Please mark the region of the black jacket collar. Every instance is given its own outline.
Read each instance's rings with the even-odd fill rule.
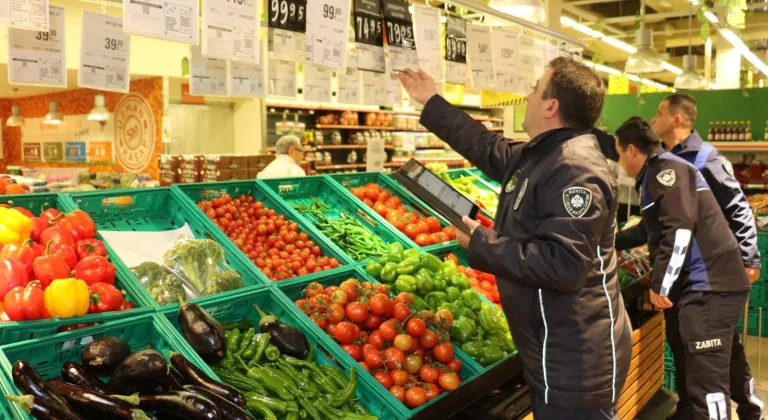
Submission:
[[[689,136],[684,140],[670,150],[673,154],[677,155],[683,152],[698,152],[703,144],[703,140],[697,132],[694,129]]]
[[[571,128],[563,127],[546,131],[538,135],[529,141],[527,143],[523,148],[532,148],[541,143],[557,143],[568,140],[577,136],[577,134]]]
[[[661,154],[667,152],[660,146],[652,151],[651,153],[647,158],[641,170],[636,177],[635,190],[639,191],[646,173],[649,164],[654,160]]]

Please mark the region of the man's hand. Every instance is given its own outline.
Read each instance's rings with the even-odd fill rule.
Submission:
[[[673,305],[669,298],[665,296],[661,296],[654,291],[655,290],[650,290],[650,300],[657,308],[662,309],[667,309],[672,307]]]
[[[425,104],[431,97],[437,94],[436,84],[433,78],[423,71],[421,70],[416,71],[411,69],[407,69],[403,72],[398,73],[399,80],[410,96],[410,97],[421,104]]]
[[[461,219],[470,230],[470,234],[468,235],[462,230],[457,227],[454,228],[456,234],[456,238],[458,242],[463,248],[467,249],[471,238],[471,235],[478,226],[480,226],[480,223],[465,216]]]
[[[753,283],[759,279],[760,275],[760,268],[747,267],[746,270],[750,283]]]

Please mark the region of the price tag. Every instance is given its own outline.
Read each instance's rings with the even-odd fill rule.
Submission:
[[[103,141],[101,142],[96,142],[92,141],[88,143],[88,162],[113,162],[112,147],[112,142]]]
[[[460,18],[448,15],[446,21],[445,44],[445,82],[464,85],[467,81],[467,36],[466,21]]]
[[[43,158],[45,162],[61,162],[64,156],[63,149],[63,144],[60,142],[47,142],[43,144]]]
[[[358,43],[356,46],[358,58],[357,63],[357,69],[371,71],[382,73],[385,73],[385,53],[383,47],[379,47],[366,44]]]
[[[304,101],[315,102],[329,102],[331,99],[331,72],[328,68],[309,63],[304,65],[304,80],[303,97]]]
[[[439,9],[419,6],[414,6],[415,40],[417,46],[416,50],[420,68],[436,80],[443,80],[443,75],[441,49],[440,26],[440,14]]]
[[[102,90],[111,90],[121,92],[128,92],[130,81],[129,73],[130,37],[123,32],[123,22],[119,17],[115,17],[83,10],[83,18],[80,66],[78,74],[78,86]]]
[[[496,82],[496,89],[502,91],[513,92],[517,90],[518,83],[517,79],[517,61],[519,60],[518,49],[517,34],[500,28],[495,28],[491,32],[491,40],[493,60],[493,65]]]
[[[416,137],[410,133],[410,134],[403,137],[402,142],[401,150],[405,151],[406,152],[415,152],[416,148]]]
[[[347,55],[347,65],[345,70],[337,72],[338,86],[337,99],[339,103],[354,104],[361,104],[360,89],[361,73],[357,68],[357,53],[348,50]]]
[[[199,46],[192,46],[190,49],[191,60],[190,61],[190,93],[194,95],[227,96],[227,64],[226,60],[204,57]]]
[[[254,0],[203,0],[202,5],[203,38],[202,43],[202,54],[209,57],[224,59],[237,59],[259,63],[259,32],[260,20],[258,2]]]
[[[481,89],[495,89],[494,65],[491,44],[490,27],[470,24],[467,27],[467,58],[470,71],[470,77],[471,87]]]
[[[123,0],[123,17],[125,32],[132,35],[138,35],[163,39],[195,45],[199,44],[199,21],[200,9],[198,0],[176,0],[169,2],[162,0]]]
[[[534,76],[537,81],[542,76],[547,68],[548,63],[546,60],[547,57],[546,54],[548,43],[542,40],[536,39],[534,42]]]
[[[383,138],[379,136],[368,139],[367,143],[366,158],[367,156],[366,165],[366,172],[380,172],[384,170],[384,163],[386,162],[387,156],[385,148],[385,143]]]
[[[37,142],[30,143],[23,143],[23,157],[24,161],[29,162],[40,162],[42,159],[42,148],[41,143]]]
[[[274,29],[270,28],[268,32],[268,49],[270,58],[275,58],[294,61],[298,63],[302,63],[306,62],[306,34],[279,29]]]
[[[516,73],[516,85],[517,93],[522,94],[526,94],[532,91],[536,82],[535,75],[535,57],[534,40],[524,34],[518,34],[518,55]]]
[[[306,32],[307,14],[307,0],[266,0],[269,2],[268,17],[268,24],[269,28],[281,29],[290,31],[303,33]]]
[[[268,66],[268,91],[269,95],[288,97],[295,98],[297,94],[297,88],[296,81],[297,77],[296,62],[286,60],[282,60],[270,58]]]
[[[381,16],[381,10],[378,0],[354,0],[354,11],[355,23],[354,27],[355,33],[355,42],[374,46],[383,47],[383,35],[382,28],[383,20]]]
[[[46,0],[13,0],[0,3],[0,23],[8,24],[10,27],[38,31],[49,31],[49,2]]]
[[[65,142],[65,160],[69,162],[86,162],[86,142]]]
[[[387,74],[383,73],[364,71],[362,71],[362,83],[363,105],[379,105],[388,103]]]
[[[229,61],[230,70],[229,83],[230,96],[247,97],[262,97],[265,95],[264,84],[264,73],[261,64],[237,61]]]
[[[394,107],[398,107],[402,106],[402,99],[403,101],[402,92],[403,88],[397,76],[398,72],[397,71],[393,71],[391,67],[388,62],[387,69],[387,102],[384,103]]]
[[[415,50],[416,48],[412,19],[409,9],[409,3],[405,0],[382,0],[385,32],[386,39],[389,46],[389,58],[391,61],[393,69],[397,71],[403,71],[408,68],[417,68],[419,64],[418,57]]]
[[[350,5],[349,0],[309,0],[307,13],[309,16],[306,35],[307,39],[306,52],[307,62],[325,66],[335,69],[345,69],[344,62],[347,42],[350,16]]]
[[[548,65],[551,61],[560,56],[560,49],[555,45],[548,44],[546,48],[546,64]]]
[[[8,32],[9,52],[9,82],[13,84],[29,84],[67,87],[67,82],[65,60],[65,9],[58,7],[50,7],[49,13],[50,25],[50,30],[46,32],[40,31],[32,31],[14,28],[9,28]]]

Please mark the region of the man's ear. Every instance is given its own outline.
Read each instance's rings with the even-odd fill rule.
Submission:
[[[547,119],[552,118],[558,115],[559,111],[559,101],[556,99],[550,99],[546,108],[545,109],[543,117]]]

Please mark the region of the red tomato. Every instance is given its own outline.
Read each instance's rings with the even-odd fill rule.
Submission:
[[[370,312],[377,315],[381,316],[387,313],[389,307],[393,305],[392,301],[388,298],[388,296],[382,293],[378,293],[371,298],[370,298],[368,303]]]
[[[413,299],[411,295],[405,292],[401,292],[395,297],[394,302],[397,303],[403,303],[408,304],[413,302]]]
[[[413,238],[415,243],[419,246],[421,247],[428,246],[433,244],[433,241],[429,234],[421,233],[414,238]],[[410,225],[408,226],[412,226],[414,225]]]
[[[385,350],[382,354],[385,360],[385,366],[390,370],[403,368],[405,361],[405,355],[403,351],[395,347],[390,347]]]
[[[428,365],[423,365],[420,370],[419,375],[420,379],[424,382],[429,383],[435,383],[438,381],[440,373],[439,370]]]
[[[394,209],[398,208],[401,204],[401,203],[400,199],[396,196],[391,196],[385,201],[385,205],[389,208]]]
[[[378,369],[383,367],[384,358],[379,350],[374,348],[364,353],[364,361],[370,368],[374,369]]]
[[[383,203],[387,202],[386,201],[390,196],[390,192],[386,189],[381,189],[378,196],[376,201]]]
[[[370,369],[368,365],[365,362],[361,361],[357,363],[361,368],[362,369],[367,372],[370,373]]]
[[[404,231],[403,231],[411,240],[415,240],[419,235],[421,233],[420,229],[417,224],[412,223],[406,225]]]
[[[389,320],[381,324],[379,328],[379,333],[380,331],[382,337],[388,342],[393,341],[397,335],[397,330],[393,320]]]
[[[374,205],[373,209],[380,215],[384,217],[386,216],[389,210],[384,204],[380,202],[376,202]]]
[[[429,233],[435,233],[440,231],[441,230],[441,226],[439,221],[436,217],[432,216],[429,217],[428,217],[424,220],[427,225],[428,225],[429,229]]]
[[[414,375],[418,374],[423,364],[422,357],[412,354],[405,357],[404,370],[410,374]]]
[[[374,374],[374,378],[383,386],[387,389],[389,389],[394,386],[393,385],[393,381],[392,377],[383,371],[379,371]]]
[[[412,313],[408,306],[404,303],[395,303],[393,310],[393,317],[399,321],[403,321]]]
[[[447,391],[452,391],[458,388],[459,384],[459,376],[455,373],[442,373],[439,377],[439,384],[441,388]]]
[[[442,232],[446,234],[448,236],[449,240],[453,240],[457,238],[456,237],[455,231],[453,227],[447,227],[443,229],[442,228]]]
[[[347,318],[351,321],[355,323],[363,323],[366,319],[368,315],[368,310],[364,303],[358,302],[352,302],[347,305],[345,309]]]
[[[363,199],[363,200],[365,204],[369,207],[373,207],[373,203],[370,199],[366,198]]]
[[[323,285],[317,282],[313,282],[308,285],[307,284],[306,293],[307,297],[310,298],[320,294],[324,294],[324,290]]]
[[[455,358],[454,358],[446,364],[447,368],[451,371],[457,373],[457,374],[461,372],[463,366],[461,361]]]
[[[431,384],[424,384],[426,401],[430,401],[433,399],[438,397],[440,393],[440,391],[437,385],[433,384],[429,383]]]
[[[405,218],[406,223],[418,223],[419,219],[419,215],[414,212],[405,212],[403,215],[404,220]]]
[[[406,329],[409,335],[414,338],[418,338],[425,334],[426,328],[426,322],[418,318],[411,318],[406,325]],[[450,358],[447,359],[450,360]]]
[[[350,344],[345,344],[341,346],[347,354],[348,354],[356,361],[360,361],[361,357],[362,357],[362,351],[360,347],[356,345]]]
[[[355,333],[354,326],[347,322],[341,322],[335,325],[334,337],[339,343],[344,344],[351,344],[355,337]]]
[[[382,318],[378,315],[371,313],[369,313],[365,320],[364,325],[367,331],[372,331],[376,330],[381,326],[382,322]]]
[[[450,240],[448,236],[443,232],[438,232],[430,235],[430,239],[434,244],[438,244],[442,243],[447,242]]]
[[[430,227],[428,223],[424,220],[420,220],[417,224],[417,225],[419,229],[420,233],[427,234],[431,233],[430,232]]]
[[[405,396],[406,392],[405,389],[401,386],[395,385],[389,389],[390,394],[392,394],[397,400],[401,402],[405,402]]]
[[[370,200],[375,202],[378,198],[380,190],[379,186],[376,184],[369,184],[369,185],[365,187],[365,198]]]
[[[339,304],[334,303],[330,305],[328,312],[329,311],[328,319],[330,323],[335,324],[340,322],[344,320],[346,314],[343,306]]]
[[[398,334],[394,340],[394,346],[404,352],[410,349],[414,343],[414,341],[412,337],[406,334]]]
[[[426,399],[426,395],[424,389],[420,387],[412,387],[406,391],[405,399],[407,406],[411,408],[415,408],[420,406],[424,404]]]
[[[439,340],[437,334],[430,330],[426,330],[423,335],[419,339],[419,345],[426,350],[432,349],[438,344]]]
[[[386,347],[386,342],[379,331],[373,331],[368,337],[367,342],[373,345],[376,349],[380,350],[384,350]]]
[[[318,313],[314,313],[310,317],[317,326],[324,330],[329,327],[329,321],[327,317]]]
[[[434,347],[433,354],[436,359],[441,362],[446,363],[452,360],[454,355],[454,349],[452,343],[441,343]]]
[[[365,197],[365,192],[364,188],[360,187],[356,188],[353,188],[350,190],[358,199],[363,200]]]
[[[406,384],[408,382],[409,376],[408,372],[407,372],[403,370],[395,370],[391,372],[391,376],[393,380],[395,386],[402,386]]]
[[[435,324],[439,327],[437,328],[448,329],[452,326],[453,322],[453,314],[448,310],[443,309],[439,310],[435,313],[434,320]]]
[[[347,294],[348,301],[353,301],[357,299],[358,295],[357,291],[358,289],[358,282],[352,278],[341,283],[340,288],[342,290]]]

